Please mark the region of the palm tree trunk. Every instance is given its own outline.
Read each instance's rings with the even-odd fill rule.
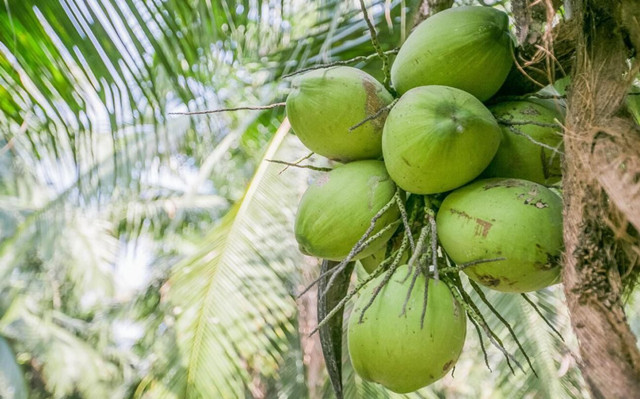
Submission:
[[[624,26],[620,19],[623,1],[577,0],[573,3],[574,19],[579,25],[572,85],[569,95],[565,145],[564,197],[565,201],[564,233],[566,250],[563,274],[565,291],[573,328],[579,339],[582,371],[594,398],[625,398],[640,397],[640,356],[635,337],[629,328],[621,299],[623,283],[619,272],[635,260],[628,256],[611,226],[613,215],[621,211],[613,205],[620,195],[637,206],[640,198],[631,196],[632,186],[621,184],[613,189],[606,189],[616,178],[616,166],[611,161],[625,157],[636,162],[640,156],[640,146],[630,147],[625,142],[638,142],[636,126],[618,113],[631,82],[637,73],[637,66],[628,74],[629,47],[622,33]],[[603,170],[613,175],[606,179],[601,178]],[[638,216],[630,214],[623,222]]]

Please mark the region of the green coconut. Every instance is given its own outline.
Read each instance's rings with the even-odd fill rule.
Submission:
[[[483,177],[510,177],[523,179],[547,185],[560,181],[562,171],[560,154],[562,141],[561,126],[552,127],[548,126],[563,121],[562,114],[550,104],[546,105],[538,102],[525,100],[504,102],[495,105],[489,108],[497,119],[506,122],[501,125],[503,137],[499,148],[492,161],[483,173]],[[507,125],[513,121],[517,125]],[[520,124],[520,123],[533,122],[530,124]]]
[[[504,292],[526,292],[538,290],[560,281],[560,258],[563,245],[562,226],[562,199],[542,185],[519,179],[505,179],[495,178],[478,181],[457,190],[447,196],[440,207],[436,219],[439,239],[442,246],[454,262],[461,264],[482,260],[505,258],[468,267],[463,270],[473,280],[492,289]]]
[[[339,260],[344,259],[370,226],[372,218],[391,200],[396,191],[396,186],[389,176],[382,161],[370,160],[353,162],[340,166],[316,179],[302,197],[295,220],[295,236],[301,251],[306,254],[330,260]],[[384,247],[397,228],[391,228],[374,241],[354,259],[358,259],[369,256]],[[391,206],[376,222],[372,236],[400,218],[397,206]]]
[[[311,71],[295,77],[291,84],[291,91],[286,100],[286,111],[293,130],[305,146],[314,152],[334,160],[347,161],[363,159],[375,159],[381,156],[381,137],[385,119],[384,115],[368,121],[352,131],[350,129],[392,102],[393,98],[383,85],[370,75],[356,68],[340,66]]]
[[[415,87],[430,85],[442,85],[454,87],[469,92],[482,101],[487,100],[496,93],[505,80],[513,63],[512,55],[513,43],[508,26],[508,15],[491,7],[480,7],[468,6],[453,8],[440,12],[425,20],[415,29],[402,46],[391,68],[391,79],[396,90],[402,94]]]
[[[385,123],[382,144],[384,157],[388,172],[396,183],[403,189],[412,193],[423,194],[430,194],[448,191],[467,183],[479,175],[488,165],[498,149],[502,133],[493,115],[477,98],[459,89],[441,86],[426,86],[413,89],[404,94],[390,112]]]
[[[398,268],[390,280],[381,290],[371,306],[365,311],[362,323],[358,322],[363,311],[384,276],[380,276],[370,282],[362,289],[350,318],[347,331],[349,353],[353,367],[359,376],[366,380],[376,382],[397,393],[408,393],[429,385],[442,377],[455,365],[462,350],[466,335],[466,314],[444,282],[431,279],[428,284],[428,298],[423,327],[421,323],[426,278],[422,275],[417,278],[406,306],[406,311],[401,315],[404,304],[412,278],[405,278],[409,271],[407,265]]]

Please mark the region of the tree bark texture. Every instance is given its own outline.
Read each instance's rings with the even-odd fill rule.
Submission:
[[[414,27],[432,15],[436,14],[436,13],[452,7],[454,0],[423,0],[419,6],[418,11],[415,15],[412,26]]]
[[[568,109],[565,133],[564,208],[565,261],[563,271],[564,287],[573,327],[579,341],[582,373],[594,398],[640,398],[640,354],[636,339],[628,325],[622,302],[623,276],[638,264],[638,229],[640,225],[640,134],[635,123],[622,111],[624,98],[638,70],[637,66],[628,63],[637,42],[637,25],[640,20],[640,3],[636,1],[612,0],[573,0],[572,5],[577,31],[576,51],[568,100]]]

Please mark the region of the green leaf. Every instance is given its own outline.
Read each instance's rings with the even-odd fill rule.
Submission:
[[[288,346],[287,335],[298,333],[295,321],[297,310],[292,292],[303,262],[293,235],[293,212],[307,175],[303,170],[292,168],[280,175],[281,165],[263,162],[258,168],[244,196],[205,239],[200,252],[176,266],[169,282],[169,300],[178,316],[176,321],[177,343],[183,358],[183,372],[179,373],[172,385],[181,387],[180,398],[242,397],[254,377],[263,378],[275,376]],[[288,122],[284,122],[266,150],[265,159],[294,159],[304,152],[295,137],[288,135]]]

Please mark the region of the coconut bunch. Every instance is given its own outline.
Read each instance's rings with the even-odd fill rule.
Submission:
[[[559,124],[563,117],[557,104],[534,98],[499,102],[492,98],[502,86],[513,64],[513,42],[506,13],[487,7],[460,7],[438,13],[417,26],[400,49],[390,71],[392,91],[362,70],[341,66],[316,70],[294,77],[285,107],[294,132],[312,152],[340,163],[332,170],[319,176],[303,195],[296,215],[295,234],[302,253],[339,262],[332,278],[349,262],[358,260],[371,275],[362,284],[348,327],[348,347],[354,368],[361,377],[400,393],[412,392],[441,378],[454,367],[465,342],[467,316],[480,324],[474,309],[464,306],[467,296],[462,289],[458,273],[465,273],[473,283],[511,294],[538,290],[559,282],[562,245],[562,199],[549,187],[561,179]]]

